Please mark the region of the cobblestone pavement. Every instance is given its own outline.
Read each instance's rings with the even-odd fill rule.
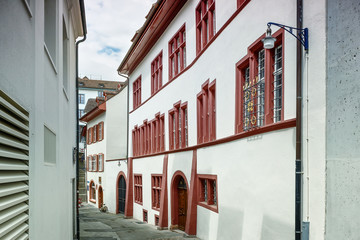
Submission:
[[[167,230],[158,230],[155,226],[141,222],[141,221],[133,219],[125,219],[122,214],[102,213],[96,208],[87,204],[83,204],[79,210],[80,224],[80,240],[151,240],[179,240],[183,239],[190,240],[200,240],[197,238],[193,238],[185,237],[184,234]]]

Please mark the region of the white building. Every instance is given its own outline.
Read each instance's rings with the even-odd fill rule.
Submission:
[[[83,36],[86,32],[85,14],[82,0],[60,0],[54,1],[44,0],[25,0],[23,1],[1,1],[0,6],[0,106],[0,239],[17,239],[56,240],[73,239],[76,232],[76,196],[76,168],[73,150],[76,146],[76,48],[75,43],[77,38]]]
[[[86,173],[88,196],[88,202],[99,208],[104,204],[107,206],[109,211],[113,213],[124,213],[125,205],[125,193],[126,189],[124,188],[127,175],[127,121],[127,87],[123,87],[118,94],[104,102],[99,104],[96,108],[85,114],[80,120],[87,123],[87,136],[86,163],[87,175]]]
[[[356,145],[359,141],[359,95],[354,93],[359,89],[359,73],[353,70],[359,66],[357,40],[359,36],[358,25],[351,23],[353,17],[357,18],[360,10],[357,1],[338,2],[334,0],[273,1],[261,0],[197,0],[179,1],[159,0],[152,7],[143,26],[133,38],[133,44],[118,69],[119,73],[128,74],[130,91],[129,136],[130,140],[128,165],[125,216],[139,219],[163,228],[179,229],[203,239],[297,239],[301,239],[300,229],[304,239],[359,239],[359,210],[357,206],[359,190],[359,149]],[[268,21],[296,27],[300,9],[303,15],[300,22],[309,30],[309,50],[307,54],[290,33],[274,25],[271,27],[276,40],[274,49],[265,50],[262,42]],[[301,81],[303,102],[296,96],[297,79]],[[295,171],[298,154],[302,160],[297,176]],[[302,134],[302,144],[297,152],[297,141]],[[297,48],[304,55],[297,61]],[[297,98],[300,104],[298,110],[303,116],[297,117]],[[352,54],[337,49],[337,44]],[[348,135],[342,137],[342,126]],[[341,91],[335,90],[341,83]],[[295,127],[302,119],[300,128]],[[338,105],[333,97],[340,101]]]

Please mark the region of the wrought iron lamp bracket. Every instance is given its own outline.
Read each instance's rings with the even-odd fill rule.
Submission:
[[[308,28],[297,28],[277,23],[272,22],[268,22],[267,25],[270,29],[271,24],[279,27],[285,30],[295,37],[304,47],[305,51],[308,51]],[[296,32],[295,34],[293,31],[294,29]]]

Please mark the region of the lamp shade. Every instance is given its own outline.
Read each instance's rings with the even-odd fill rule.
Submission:
[[[263,45],[265,49],[270,49],[274,48],[274,43],[275,45],[276,38],[274,38],[270,36],[266,36],[263,40],[262,38]]]

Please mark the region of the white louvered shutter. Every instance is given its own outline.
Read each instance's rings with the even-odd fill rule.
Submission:
[[[8,97],[0,90],[0,240],[21,240],[28,239],[28,232],[29,226],[28,221],[29,217],[28,210],[29,172],[28,164],[29,156],[29,122],[28,113],[22,108]]]

